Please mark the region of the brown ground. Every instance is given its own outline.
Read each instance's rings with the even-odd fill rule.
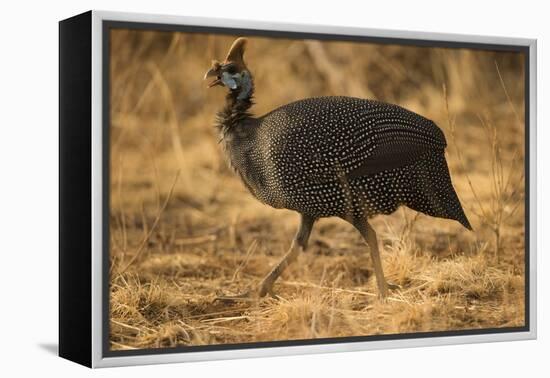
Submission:
[[[349,225],[337,219],[321,219],[314,229],[308,250],[283,275],[274,288],[282,299],[229,304],[213,301],[217,294],[235,294],[254,287],[288,249],[299,219],[295,212],[271,209],[255,200],[226,166],[212,125],[216,110],[223,105],[224,89],[206,90],[201,78],[213,58],[221,59],[234,37],[144,32],[115,31],[112,39],[111,84],[111,239],[110,340],[114,350],[210,344],[519,326],[524,325],[524,299],[523,72],[522,56],[510,53],[335,43],[327,43],[251,38],[246,58],[257,85],[255,113],[259,115],[293,100],[320,95],[348,95],[394,102],[432,119],[445,131],[449,144],[447,156],[454,185],[475,231],[469,233],[456,222],[428,217],[406,209],[371,220],[379,236],[386,278],[402,286],[385,301],[378,300],[369,252],[359,234]]]

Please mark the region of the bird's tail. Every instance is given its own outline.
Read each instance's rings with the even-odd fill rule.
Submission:
[[[472,230],[472,227],[463,209],[452,183],[447,163],[443,151],[441,153],[431,154],[425,157],[418,165],[414,181],[419,188],[414,192],[418,193],[422,193],[422,197],[415,201],[409,207],[432,216],[455,220],[462,224],[467,229]]]

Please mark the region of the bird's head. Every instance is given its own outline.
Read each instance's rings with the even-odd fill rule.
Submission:
[[[211,67],[204,76],[204,80],[211,78],[215,78],[208,85],[209,88],[216,86],[224,86],[237,95],[237,99],[244,99],[249,98],[252,90],[252,77],[245,64],[243,58],[247,39],[241,37],[234,41],[224,61],[220,63],[219,61],[214,60]]]

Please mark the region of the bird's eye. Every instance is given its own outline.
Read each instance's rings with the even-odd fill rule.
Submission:
[[[230,74],[235,74],[236,72],[236,68],[234,64],[229,64],[223,67],[224,71],[229,73]]]

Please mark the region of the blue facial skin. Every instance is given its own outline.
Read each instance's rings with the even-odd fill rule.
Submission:
[[[240,74],[238,74],[232,75],[227,72],[223,72],[222,75],[221,80],[224,85],[233,90],[237,88],[237,83],[235,79],[239,78],[240,80]]]
[[[250,75],[247,70],[241,73],[231,74],[227,72],[223,72],[220,81],[227,87],[232,90],[234,90],[240,87],[241,89],[239,94],[237,97],[238,100],[243,100],[247,98],[251,89],[251,84]]]

